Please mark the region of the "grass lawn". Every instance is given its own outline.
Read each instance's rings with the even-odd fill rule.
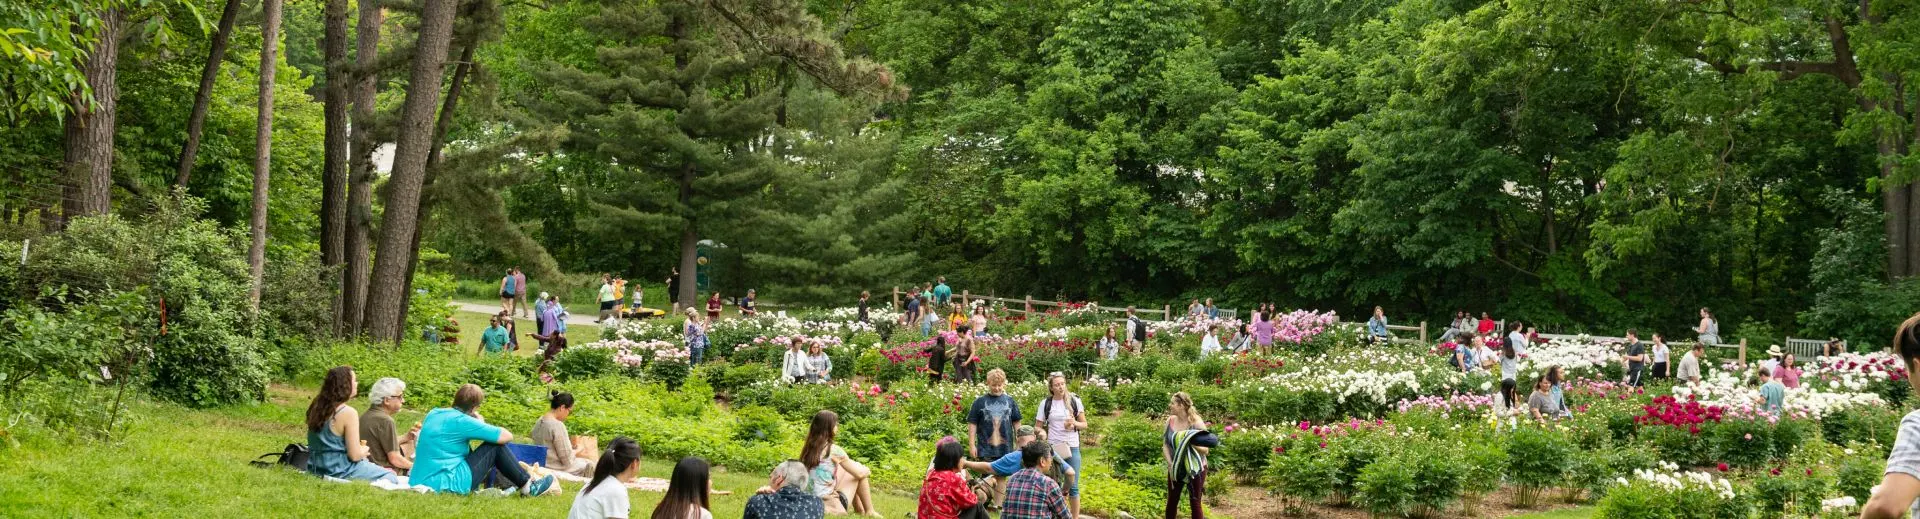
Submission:
[[[483,313],[455,310],[453,317],[460,327],[460,349],[465,357],[473,357],[480,344],[480,336],[487,326],[489,315]],[[520,347],[516,354],[523,356],[532,356],[538,354],[538,343],[528,336],[538,328],[532,319],[522,318],[515,318],[516,326],[519,335]],[[601,326],[586,324],[568,324],[567,335],[570,344],[582,344],[599,340],[601,336]]]
[[[564,484],[564,496],[533,498],[488,498],[381,491],[363,483],[334,484],[287,470],[254,468],[246,462],[261,453],[280,450],[288,442],[305,442],[300,420],[313,390],[275,386],[266,403],[202,411],[145,402],[135,404],[132,421],[120,431],[125,440],[105,445],[86,444],[66,450],[34,445],[13,449],[0,456],[0,517],[189,517],[197,519],[228,517],[563,517],[581,484]],[[715,517],[740,517],[747,497],[767,480],[764,474],[714,473],[714,488],[735,492],[730,496],[714,496],[712,504]],[[889,517],[898,518],[915,507],[911,497],[876,494],[877,506]],[[668,478],[673,460],[643,459],[642,476]],[[644,517],[659,500],[658,493],[632,492],[635,517]],[[398,418],[404,424],[419,420],[420,412],[410,409]]]

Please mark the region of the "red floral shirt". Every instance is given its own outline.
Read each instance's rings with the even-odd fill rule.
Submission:
[[[976,496],[967,486],[963,478],[955,471],[934,470],[929,472],[923,483],[918,502],[917,519],[957,519],[959,511],[975,506],[977,502]]]

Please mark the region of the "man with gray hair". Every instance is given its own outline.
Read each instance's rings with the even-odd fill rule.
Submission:
[[[419,432],[419,425],[415,424],[411,431],[403,436],[396,436],[396,427],[393,415],[399,412],[403,406],[406,384],[400,379],[388,377],[380,379],[373,384],[368,393],[370,404],[367,413],[362,416],[360,422],[360,437],[368,447],[368,459],[378,465],[394,470],[396,474],[405,475],[412,466],[411,453]]]
[[[760,489],[749,500],[745,508],[743,519],[822,519],[825,514],[823,502],[809,491],[809,470],[802,462],[790,460],[775,467],[772,472],[769,485]]]

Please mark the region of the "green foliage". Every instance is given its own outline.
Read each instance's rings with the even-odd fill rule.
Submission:
[[[1507,456],[1506,476],[1508,481],[1522,489],[1522,505],[1528,504],[1527,497],[1537,497],[1538,492],[1558,485],[1563,479],[1577,451],[1570,441],[1563,435],[1540,428],[1527,426],[1516,428],[1505,437]]]
[[[1136,466],[1150,466],[1160,464],[1164,439],[1162,432],[1162,425],[1134,416],[1127,416],[1116,421],[1106,429],[1105,434],[1101,439],[1107,458],[1116,473],[1127,474]]]
[[[118,377],[137,376],[127,371],[150,354],[147,343],[153,339],[145,333],[146,325],[154,316],[143,292],[133,291],[100,298],[90,302],[68,304],[66,295],[56,294],[51,296],[66,311],[57,313],[33,306],[9,309],[0,318],[0,341],[8,345],[0,351],[0,398],[10,397],[24,382],[52,378],[82,381],[102,381],[118,369]]]
[[[737,441],[749,443],[781,444],[785,438],[785,425],[779,413],[765,407],[749,406],[736,409],[734,427],[731,437]]]
[[[608,348],[569,348],[556,355],[553,364],[553,373],[556,379],[565,380],[578,378],[582,379],[614,375],[620,370],[614,359],[615,351]]]
[[[1810,270],[1811,286],[1818,287],[1810,307],[1798,313],[1798,320],[1804,335],[1812,337],[1841,337],[1855,345],[1855,351],[1864,351],[1861,345],[1885,344],[1889,336],[1887,332],[1910,315],[1909,309],[1920,303],[1920,283],[1909,281],[1885,281],[1887,240],[1884,231],[1884,214],[1865,201],[1836,190],[1822,194],[1821,201],[1841,216],[1840,226],[1818,230],[1819,246],[1813,257]]]

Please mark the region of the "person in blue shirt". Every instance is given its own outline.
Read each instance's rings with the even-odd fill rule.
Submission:
[[[454,408],[435,408],[422,419],[415,459],[409,482],[414,485],[423,485],[436,492],[462,494],[468,494],[480,487],[490,473],[495,471],[523,495],[538,496],[553,486],[555,478],[550,475],[534,480],[520,466],[505,445],[514,438],[510,432],[484,422],[476,411],[484,399],[484,391],[475,384],[465,384],[458,389],[454,398]],[[476,440],[483,442],[479,447],[469,449],[469,443]]]
[[[1757,376],[1760,383],[1758,403],[1762,404],[1763,410],[1769,413],[1778,414],[1782,412],[1784,407],[1785,386],[1762,369]]]
[[[963,458],[961,465],[969,471],[995,477],[997,494],[1003,491],[1005,480],[1022,469],[1024,456],[1022,450],[1037,438],[1037,429],[1030,425],[1021,425],[1014,430],[1014,445],[1011,451],[990,461],[977,461]],[[1077,476],[1071,464],[1048,448],[1055,467],[1061,467],[1066,476],[1065,487],[1072,487]]]
[[[501,323],[501,317],[496,316],[490,319],[489,326],[482,334],[480,347],[476,354],[491,353],[500,353],[505,351],[509,338],[507,330]]]
[[[952,290],[945,282],[944,275],[937,278],[938,284],[932,290],[934,302],[938,304],[944,305],[950,302],[952,294]]]
[[[1388,322],[1382,307],[1376,306],[1373,311],[1373,315],[1366,324],[1367,329],[1371,340],[1376,344],[1385,343],[1391,335],[1387,328]]]

